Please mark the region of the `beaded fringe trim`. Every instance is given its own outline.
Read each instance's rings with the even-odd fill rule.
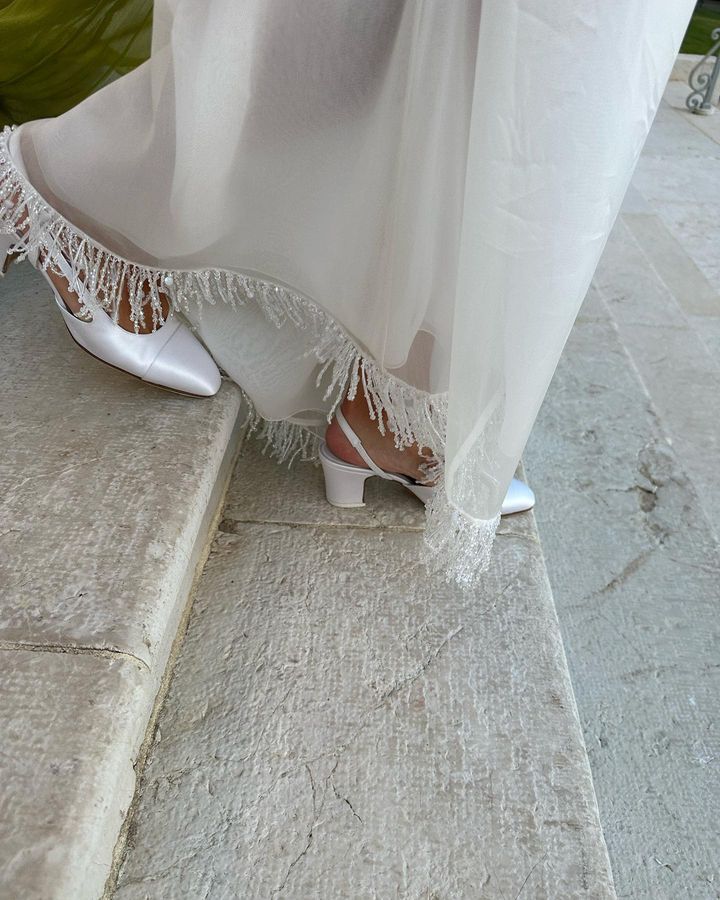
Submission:
[[[0,235],[13,236],[12,250],[17,259],[29,258],[36,266],[59,273],[58,260],[63,257],[72,267],[71,289],[88,300],[80,314],[102,308],[117,322],[122,287],[129,297],[131,319],[137,330],[148,325],[154,330],[163,323],[162,295],[179,313],[224,301],[234,308],[254,301],[268,320],[279,327],[288,322],[312,335],[313,344],[311,352],[319,364],[317,386],[325,386],[323,399],[329,404],[328,421],[344,398],[354,399],[361,388],[367,401],[370,415],[382,433],[389,429],[399,449],[416,444],[428,455],[427,472],[442,473],[447,419],[447,395],[422,392],[386,372],[364,353],[324,309],[283,285],[230,270],[163,270],[131,262],[114,254],[77,229],[42,198],[13,163],[8,149],[12,128],[6,127],[0,134]],[[472,588],[488,566],[497,521],[476,522],[450,506],[441,480],[427,511],[426,562],[430,570],[442,572],[448,580]],[[249,410],[249,426],[265,443],[265,450],[282,462],[317,459],[320,437],[311,430],[293,422],[263,420],[245,394]]]
[[[500,521],[500,515],[491,520],[474,520],[453,506],[448,499],[443,476],[437,481],[437,488],[426,508],[425,546],[424,561],[428,570],[443,574],[447,580],[469,589],[478,588],[480,576],[489,568],[495,534]]]

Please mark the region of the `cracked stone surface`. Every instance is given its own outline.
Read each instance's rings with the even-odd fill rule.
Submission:
[[[696,116],[684,111],[687,84],[671,82],[581,315],[573,331],[527,449],[525,463],[539,500],[536,514],[568,656],[619,897],[635,900],[717,900],[720,896],[720,834],[716,825],[720,800],[720,670],[718,600],[720,596],[720,484],[717,473],[720,444],[720,221],[715,213],[720,155],[720,116]]]
[[[714,292],[696,269],[695,283],[702,281],[706,289],[703,302],[708,306],[704,315],[689,315],[653,266],[654,252],[650,250],[650,237],[660,230],[652,227],[651,217],[629,216],[618,221],[597,272],[595,283],[605,299],[622,341],[638,370],[643,385],[652,397],[653,406],[685,469],[694,482],[706,516],[720,535],[720,482],[717,462],[720,457],[720,357],[714,356],[705,338],[705,323],[720,324],[720,295]],[[644,228],[645,249],[635,240],[633,229]],[[689,273],[691,261],[687,260],[683,270]]]
[[[288,475],[247,446],[237,466],[220,532],[202,577],[189,628],[141,788],[141,799],[115,900],[258,897],[554,898],[614,898],[588,767],[532,515],[505,519],[493,567],[478,595],[468,595],[426,576],[418,564],[421,536],[415,527],[383,526],[371,505],[363,528],[355,515],[340,522],[313,488],[316,473],[308,466]],[[394,494],[383,519],[415,523],[419,506],[413,497]],[[291,480],[303,491],[302,525],[279,522]],[[269,521],[248,521],[256,485],[262,483]],[[265,493],[269,473],[274,473],[273,492]]]
[[[19,264],[0,283],[0,318],[3,334],[0,499],[0,896],[5,900],[98,900],[110,870],[112,852],[133,792],[135,755],[142,740],[197,563],[239,433],[235,425],[240,407],[239,391],[228,383],[214,400],[195,402],[152,389],[97,362],[79,350],[68,337],[41,277],[26,264]]]
[[[582,722],[618,895],[639,900],[717,900],[720,889],[720,839],[718,833],[720,742],[720,621],[718,617],[719,556],[716,538],[692,483],[666,436],[662,421],[646,391],[611,313],[625,300],[616,293],[605,298],[597,286],[591,291],[571,336],[527,448],[525,466],[539,499],[536,513]],[[695,402],[679,361],[677,386],[689,406]],[[630,306],[637,298],[629,278]]]
[[[141,735],[133,725],[140,714],[148,715],[153,696],[150,674],[144,666],[129,657],[110,658],[88,654],[2,650],[0,654],[0,711],[2,782],[0,788],[0,897],[15,900],[48,900],[52,899],[97,900],[102,891],[117,834],[133,794],[136,777],[132,766]]]

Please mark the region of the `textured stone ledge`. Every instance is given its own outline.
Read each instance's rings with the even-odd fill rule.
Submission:
[[[427,575],[420,565],[422,507],[405,492],[378,480],[371,482],[367,509],[342,511],[326,506],[318,471],[307,465],[288,473],[247,445],[237,463],[217,537],[200,582],[189,626],[144,775],[116,900],[175,900],[179,897],[238,898],[414,898],[571,900],[615,898],[588,765],[542,553],[531,513],[504,519],[491,571],[477,595],[464,594]]]
[[[240,392],[228,383],[212,401],[193,401],[145,386],[81,353],[67,335],[42,279],[28,265],[19,265],[1,283],[3,413],[0,423],[0,656],[0,896],[33,900],[98,900],[109,872],[113,848],[134,789],[134,765],[210,523],[239,441]]]

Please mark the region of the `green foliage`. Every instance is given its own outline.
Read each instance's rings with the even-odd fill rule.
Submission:
[[[130,71],[148,57],[150,50],[153,0],[0,0],[0,125],[59,115],[114,78]]]
[[[711,33],[715,28],[720,27],[720,6],[705,6],[695,11],[691,19],[689,26],[679,52],[704,55],[712,45]]]
[[[152,19],[152,0],[0,0],[0,125],[60,114],[115,77],[129,72],[149,56]],[[711,32],[720,25],[720,2],[710,1],[693,14],[681,48],[684,53],[705,54],[712,44]]]

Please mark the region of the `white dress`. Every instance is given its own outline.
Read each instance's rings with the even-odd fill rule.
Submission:
[[[27,247],[68,256],[99,302],[111,309],[122,277],[131,286],[138,315],[146,285],[167,292],[267,424],[264,433],[281,457],[312,456],[323,425],[346,392],[364,391],[373,412],[403,446],[418,441],[443,465],[445,475],[428,514],[427,541],[433,565],[471,585],[488,561],[499,508],[626,189],[694,5],[692,0],[627,0],[621,6],[593,0],[156,0],[152,59],[58,118],[31,122],[3,135],[0,145],[0,201],[23,188],[29,219]],[[11,229],[15,213],[6,202],[2,227]],[[14,164],[21,153],[31,187]]]

